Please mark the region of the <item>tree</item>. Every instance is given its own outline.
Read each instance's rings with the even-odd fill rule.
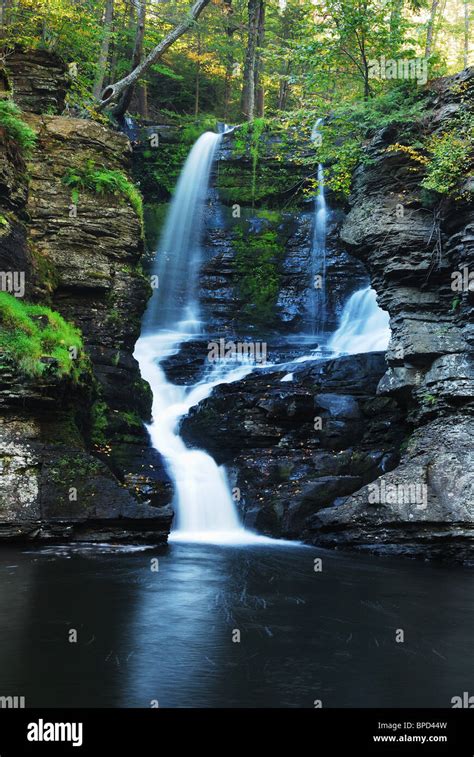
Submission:
[[[436,18],[437,11],[439,4],[440,0],[432,0],[429,18],[428,21],[426,37],[425,58],[427,59],[431,56],[432,52],[434,34]]]
[[[463,58],[464,68],[467,68],[469,64],[469,30],[470,26],[469,11],[469,0],[464,0],[464,35],[463,54]]]
[[[209,4],[210,0],[196,0],[190,10],[188,16],[184,19],[168,33],[162,41],[146,56],[142,62],[138,65],[126,76],[117,82],[106,87],[102,94],[98,109],[101,110],[114,102],[131,87],[133,87],[138,80],[152,65],[156,63],[171,46],[178,39],[190,29],[205,7]]]
[[[263,39],[264,21],[264,0],[248,0],[248,28],[247,45],[244,66],[243,83],[241,107],[242,113],[245,118],[250,121],[254,120],[256,101],[256,97],[260,71],[259,42]]]
[[[131,70],[129,75],[130,77],[139,66],[141,62],[143,54],[143,46],[145,31],[146,5],[146,0],[132,0],[137,12],[137,23],[135,39],[131,65]],[[118,104],[113,109],[113,114],[117,117],[123,116],[130,104],[133,95],[136,79],[131,81],[121,94]]]
[[[106,4],[104,20],[104,32],[99,57],[97,69],[97,74],[93,90],[93,94],[95,98],[99,97],[103,87],[109,52],[109,48],[113,22],[114,0],[106,0]]]

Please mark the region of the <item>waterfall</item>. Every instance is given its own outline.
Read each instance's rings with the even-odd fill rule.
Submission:
[[[324,169],[323,165],[319,163],[317,172],[318,190],[315,200],[313,233],[311,257],[311,284],[312,288],[311,307],[311,313],[312,333],[320,335],[324,333],[326,317],[326,257],[327,209],[325,196]],[[323,119],[317,119],[311,134],[312,141],[317,145],[321,144],[321,135],[318,129]]]
[[[161,328],[173,328],[178,322],[187,321],[197,329],[199,316],[197,303],[196,286],[201,260],[201,236],[204,206],[207,195],[210,174],[215,153],[222,135],[206,131],[197,141],[191,150],[180,175],[158,247],[153,273],[158,283],[156,291],[150,301],[144,321],[145,332],[154,332],[157,326]]]
[[[179,421],[191,408],[209,395],[216,385],[241,379],[253,369],[251,365],[225,361],[211,363],[204,379],[191,387],[172,385],[159,363],[178,351],[181,344],[197,333],[199,328],[196,285],[201,259],[200,241],[203,216],[213,158],[221,136],[213,133],[204,133],[195,144],[181,172],[158,248],[154,273],[159,276],[159,286],[151,300],[145,317],[143,333],[135,348],[135,356],[139,363],[142,376],[149,383],[153,393],[152,422],[148,427],[152,444],[162,454],[175,488],[174,508],[177,516],[177,523],[171,539],[224,543],[275,542],[247,531],[241,526],[224,469],[218,466],[211,456],[202,450],[188,449],[179,435]]]
[[[391,334],[389,322],[389,314],[378,306],[375,289],[367,287],[355,292],[349,299],[345,305],[342,314],[339,327],[328,342],[328,348],[339,354],[354,354],[387,349]]]

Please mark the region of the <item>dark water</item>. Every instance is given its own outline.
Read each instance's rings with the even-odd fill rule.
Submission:
[[[153,699],[162,707],[313,707],[314,700],[321,699],[324,707],[449,707],[451,698],[473,689],[472,641],[474,626],[472,575],[467,571],[412,562],[343,555],[299,547],[224,547],[201,545],[171,545],[167,550],[112,554],[95,547],[80,551],[5,549],[0,553],[0,695],[26,695],[26,706],[149,707]],[[313,562],[315,557],[323,557],[323,572],[315,573]],[[78,643],[68,642],[69,628],[78,630]],[[404,629],[405,643],[395,643],[396,629]],[[159,573],[151,570],[151,558],[159,556]],[[234,628],[240,630],[241,643],[232,642]]]

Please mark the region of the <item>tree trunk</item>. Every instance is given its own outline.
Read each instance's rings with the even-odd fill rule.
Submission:
[[[224,109],[223,118],[226,123],[228,119],[232,88],[232,79],[235,60],[233,48],[233,36],[236,29],[235,25],[230,20],[233,11],[232,8],[232,0],[224,0],[224,6],[228,19],[225,26],[225,30],[227,38],[228,50],[226,58],[226,62],[224,84],[224,93],[223,97]]]
[[[241,107],[242,113],[245,119],[251,121],[253,120],[255,111],[255,88],[256,66],[257,43],[260,9],[260,4],[261,0],[248,0],[248,39],[244,65],[243,84]]]
[[[143,118],[148,119],[148,99],[147,82],[143,81],[137,88],[138,106],[138,112]]]
[[[430,15],[427,28],[426,42],[425,53],[425,58],[428,59],[432,52],[433,40],[435,24],[436,14],[439,4],[440,0],[432,0]]]
[[[114,0],[107,0],[106,4],[104,22],[104,35],[102,40],[97,69],[97,74],[93,89],[93,96],[98,99],[103,88],[104,79],[106,71],[109,52],[110,39],[113,21]]]
[[[146,0],[137,0],[137,26],[133,53],[132,55],[131,74],[138,68],[143,56],[143,45],[145,32]],[[117,104],[113,110],[114,116],[119,117],[123,116],[127,110],[132,99],[136,80],[130,83],[123,92]]]
[[[391,53],[397,53],[400,45],[400,40],[399,36],[404,0],[395,0],[390,16],[390,35]]]
[[[282,111],[286,109],[287,99],[289,91],[289,83],[288,78],[290,73],[291,67],[291,62],[289,59],[286,63],[286,67],[285,73],[281,76],[279,84],[278,109]]]
[[[261,82],[263,70],[262,51],[264,42],[265,28],[265,9],[264,0],[260,0],[259,7],[259,11],[257,31],[255,68],[254,75],[255,104],[257,117],[264,117],[264,90]]]
[[[204,9],[211,0],[196,0],[190,11],[188,16],[173,29],[146,57],[132,72],[122,79],[115,83],[108,86],[102,94],[98,109],[101,110],[114,101],[129,87],[135,83],[166,51],[176,40],[189,30]]]
[[[469,64],[469,32],[470,28],[469,11],[469,0],[464,0],[464,37],[463,58],[464,68],[467,68]]]
[[[195,94],[194,115],[197,119],[199,112],[200,84],[200,66],[201,44],[201,39],[200,34],[198,29],[197,36],[197,60],[196,64],[195,85]]]
[[[10,15],[9,11],[11,10],[12,4],[12,0],[1,0],[0,5],[0,39],[2,35],[2,28],[6,28],[10,22]]]

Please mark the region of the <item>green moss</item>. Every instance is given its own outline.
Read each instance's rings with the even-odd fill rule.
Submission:
[[[124,197],[131,205],[141,220],[143,220],[143,206],[141,194],[135,185],[120,171],[107,169],[103,166],[98,166],[89,159],[83,167],[68,168],[62,182],[71,189],[72,202],[77,204],[80,191],[87,191],[99,194],[111,194]]]
[[[108,313],[106,320],[106,322],[109,326],[113,326],[118,324],[120,323],[122,319],[120,313],[116,308],[112,308]]]
[[[10,229],[10,224],[7,217],[1,214],[0,215],[0,235],[4,234],[9,233]]]
[[[36,132],[25,123],[21,117],[21,112],[17,105],[10,100],[0,100],[0,127],[6,131],[8,138],[16,142],[22,152],[26,155],[30,154],[35,146],[37,137]]]
[[[48,470],[48,477],[57,484],[60,484],[66,487],[71,483],[73,484],[81,478],[85,478],[99,474],[103,471],[103,467],[100,461],[94,459],[80,454],[74,454],[72,455],[65,455],[57,459]]]
[[[264,209],[260,209],[255,211],[255,215],[259,218],[265,219],[271,223],[277,225],[281,220],[281,212],[272,210]]]
[[[243,304],[241,312],[246,320],[257,325],[270,325],[275,317],[275,306],[280,286],[279,264],[284,254],[284,246],[281,242],[277,231],[271,228],[266,228],[258,233],[253,233],[247,228],[237,228],[232,244],[235,252],[234,267],[237,277],[237,285],[239,297]]]
[[[163,203],[159,204],[146,204],[144,207],[144,223],[145,233],[146,249],[152,251],[156,250],[169,208],[168,203]]]
[[[52,293],[57,287],[59,282],[59,275],[54,264],[47,255],[38,250],[35,246],[31,245],[30,247],[30,251],[36,274],[41,284],[46,290],[48,293]]]
[[[47,372],[60,376],[70,376],[74,382],[78,382],[85,370],[89,368],[88,360],[84,354],[81,334],[73,325],[64,320],[60,314],[44,306],[26,303],[5,292],[0,292],[0,351],[5,358],[17,366],[18,370],[28,376],[40,376]]]
[[[177,127],[173,143],[161,142],[158,148],[147,148],[136,151],[135,162],[135,174],[141,185],[144,195],[149,198],[168,199],[174,192],[179,175],[192,146],[199,137],[206,131],[216,131],[217,123],[215,117],[204,115],[198,118],[166,113],[167,118]]]
[[[231,204],[237,203],[242,205],[255,206],[261,205],[279,207],[282,203],[282,199],[288,198],[285,202],[285,207],[290,207],[290,202],[296,203],[302,192],[301,177],[296,166],[271,163],[261,160],[258,169],[258,181],[253,186],[252,168],[248,164],[242,163],[220,164],[218,173],[217,184],[220,198],[224,203]]]
[[[102,400],[96,400],[93,404],[91,410],[91,424],[90,437],[92,444],[101,447],[107,443],[108,415],[108,404]]]

